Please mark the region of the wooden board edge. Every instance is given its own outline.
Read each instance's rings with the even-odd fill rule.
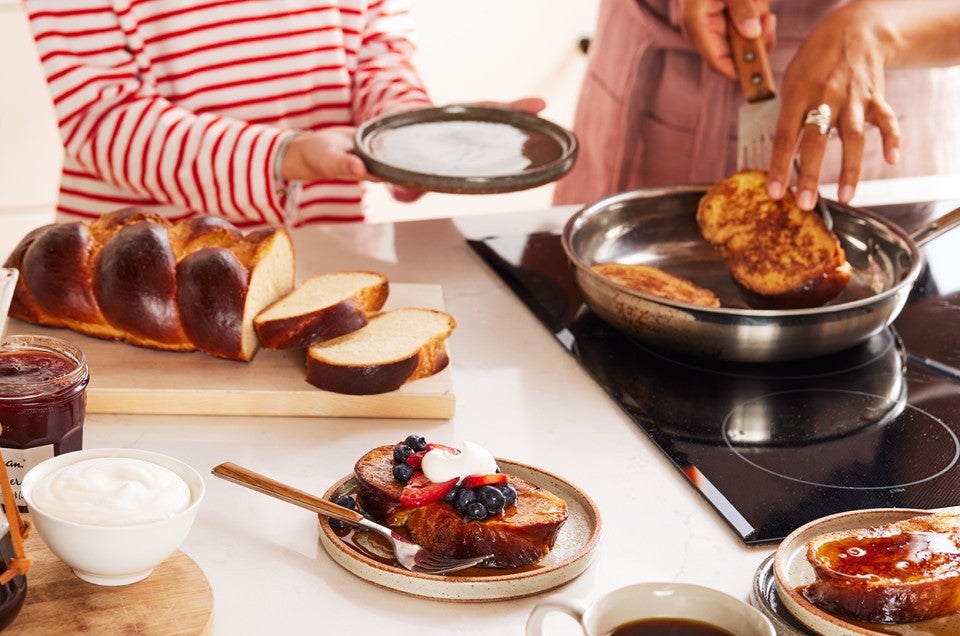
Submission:
[[[200,395],[196,391],[183,389],[156,390],[120,389],[88,389],[86,413],[174,415],[210,415],[288,417],[358,417],[412,419],[448,419],[454,416],[456,399],[452,392],[439,395],[421,395],[397,392],[363,396],[335,394],[317,391],[287,392],[263,391],[207,391]]]

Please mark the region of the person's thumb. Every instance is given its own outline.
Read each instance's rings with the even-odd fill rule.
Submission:
[[[351,153],[346,153],[340,162],[338,177],[357,180],[368,178],[368,173],[365,164],[361,158]]]

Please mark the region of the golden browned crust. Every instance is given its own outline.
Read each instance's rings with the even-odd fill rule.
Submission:
[[[330,357],[328,349],[338,347],[342,342],[366,337],[363,330],[374,327],[373,323],[386,317],[390,312],[384,312],[373,316],[365,327],[330,340],[313,344],[307,350],[306,368],[308,382],[321,389],[339,393],[360,395],[386,393],[400,388],[405,383],[437,374],[448,366],[449,358],[446,348],[446,341],[456,326],[454,318],[444,312],[426,309],[402,309],[393,311],[411,311],[422,312],[442,317],[443,327],[418,343],[409,353],[395,358],[385,358],[363,363],[348,362]],[[363,349],[376,350],[372,342]]]
[[[384,393],[396,390],[408,381],[419,367],[420,353],[418,352],[407,358],[395,361],[366,365],[350,365],[332,364],[310,356],[308,349],[307,366],[307,382],[323,390],[344,394],[359,395],[367,395]],[[435,371],[441,371],[442,367]]]
[[[355,469],[362,505],[386,526],[406,530],[412,540],[437,553],[458,558],[494,554],[494,567],[512,568],[535,563],[548,553],[555,543],[561,527],[568,517],[567,504],[554,494],[520,478],[508,475],[508,480],[518,490],[517,502],[500,516],[479,521],[465,521],[451,504],[441,501],[414,508],[403,508],[399,502],[403,486],[392,477],[393,445],[374,448],[358,460]]]
[[[248,272],[240,263],[233,252],[224,247],[204,247],[182,259],[177,267],[178,299],[182,315],[182,322],[189,340],[195,347],[208,352],[242,352],[243,310],[248,288]],[[218,280],[215,288],[197,281]]]
[[[150,219],[143,219],[124,224],[101,248],[89,283],[106,321],[124,334],[124,339],[131,343],[147,347],[183,351],[197,349],[184,335],[179,313],[176,276],[177,259],[168,236],[166,224]]]
[[[306,348],[314,343],[326,341],[357,330],[366,325],[369,316],[382,308],[389,296],[389,282],[384,275],[374,272],[355,272],[371,276],[371,282],[348,297],[343,297],[338,301],[324,306],[302,307],[291,309],[289,313],[278,315],[274,308],[283,307],[288,297],[295,295],[297,290],[280,299],[255,318],[254,325],[262,347],[273,349]],[[305,282],[302,287],[331,275],[320,275]],[[332,276],[348,275],[352,272],[337,272]]]
[[[21,272],[9,315],[40,324],[53,327],[67,327],[89,335],[108,338],[118,337],[120,332],[106,321],[94,296],[94,289],[87,283],[91,278],[91,254],[94,250],[95,242],[89,229],[79,224],[45,226],[28,233],[7,260],[7,267],[14,267]],[[24,273],[30,272],[29,279]]]
[[[802,590],[805,597],[813,603],[833,613],[870,622],[895,623],[919,621],[960,611],[960,515],[940,513],[914,517],[898,522],[879,526],[825,534],[809,542],[806,547],[806,558],[815,571],[816,581]]]
[[[820,306],[841,292],[849,282],[852,270],[836,235],[826,227],[818,213],[799,209],[791,190],[778,202],[766,194],[766,172],[757,170],[748,170],[735,173],[712,186],[700,201],[697,218],[702,234],[706,240],[718,248],[736,282],[751,293],[749,297],[758,305],[771,308],[798,308]]]
[[[367,324],[367,311],[354,299],[346,299],[333,305],[316,309],[312,311],[264,321],[255,319],[254,323],[258,338],[262,346],[269,349],[307,348],[312,343],[325,341],[354,331]]]
[[[701,287],[686,279],[672,274],[653,266],[638,264],[626,264],[613,262],[597,263],[591,267],[594,271],[615,283],[637,291],[671,300],[709,307],[720,307],[720,301],[711,290]]]

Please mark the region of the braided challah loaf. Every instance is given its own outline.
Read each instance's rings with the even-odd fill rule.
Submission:
[[[289,233],[284,228],[266,228],[244,234],[230,223],[218,217],[200,216],[173,222],[154,214],[130,208],[104,215],[94,222],[76,222],[43,226],[30,232],[13,251],[4,266],[19,269],[20,275],[10,312],[11,317],[46,326],[69,328],[86,335],[124,341],[144,347],[177,351],[200,350],[222,358],[250,361],[259,346],[252,320],[261,310],[292,290],[295,276],[293,245]]]

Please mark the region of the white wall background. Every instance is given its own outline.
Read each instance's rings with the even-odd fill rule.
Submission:
[[[523,96],[542,96],[549,106],[541,115],[563,126],[571,126],[576,96],[585,66],[585,56],[577,49],[578,40],[592,33],[598,0],[411,0],[419,31],[418,66],[437,104],[484,100],[508,101]],[[20,0],[0,0],[0,111],[0,224],[6,225],[13,216],[34,215],[50,209],[55,200],[61,153],[53,114]],[[370,219],[415,218],[548,207],[553,189],[549,185],[518,193],[491,195],[449,195],[430,193],[414,204],[396,204],[380,185],[373,188],[369,198]]]
[[[0,208],[27,208],[52,204],[55,199],[61,161],[61,149],[52,107],[21,4],[18,0],[1,0],[0,5],[0,114]]]

